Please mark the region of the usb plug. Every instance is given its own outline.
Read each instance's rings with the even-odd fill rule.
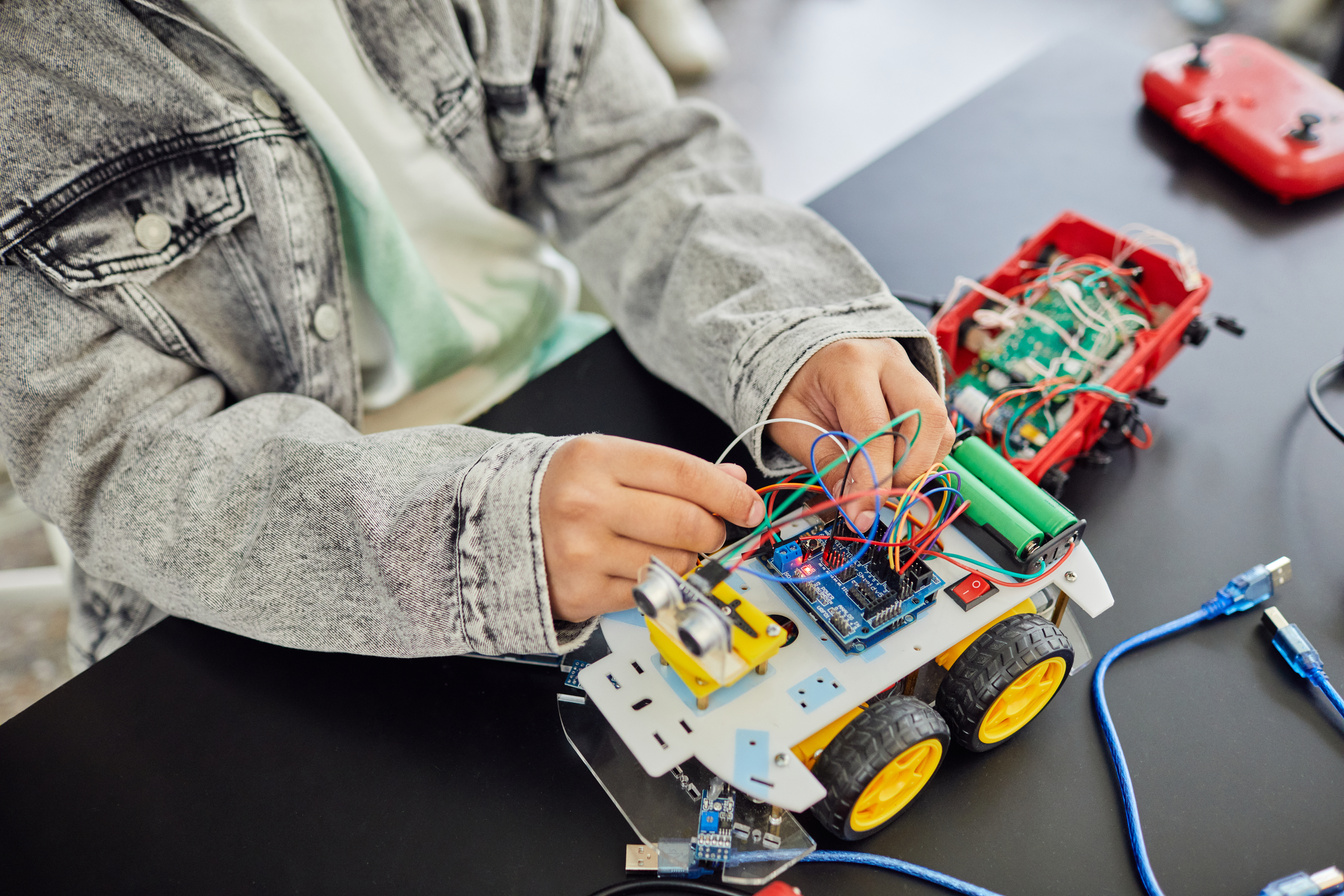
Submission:
[[[1271,643],[1299,676],[1309,680],[1323,671],[1323,664],[1319,654],[1304,635],[1297,625],[1289,623],[1277,607],[1269,607],[1262,615],[1262,624],[1271,635]]]
[[[1218,614],[1229,615],[1247,610],[1269,598],[1277,587],[1284,585],[1291,579],[1291,563],[1288,557],[1282,557],[1268,564],[1258,565],[1231,580],[1217,592],[1216,596],[1202,606],[1210,617]]]
[[[1302,872],[1274,881],[1262,890],[1260,896],[1326,896],[1344,891],[1344,875],[1338,867],[1332,866],[1310,875]]]

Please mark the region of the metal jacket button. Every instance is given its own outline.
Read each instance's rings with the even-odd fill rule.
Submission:
[[[134,233],[137,240],[144,248],[152,252],[157,252],[167,246],[171,238],[171,226],[165,218],[155,213],[146,213],[137,218],[134,225]]]
[[[272,118],[279,118],[281,115],[281,108],[274,98],[264,90],[260,88],[255,88],[251,94],[251,98],[254,105],[262,114]]]
[[[317,336],[324,341],[329,341],[333,339],[339,334],[341,326],[340,314],[333,305],[324,303],[316,308],[313,317],[313,329]]]

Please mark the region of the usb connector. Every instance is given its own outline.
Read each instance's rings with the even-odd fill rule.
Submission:
[[[1298,675],[1309,680],[1316,674],[1323,670],[1323,664],[1319,654],[1303,634],[1297,625],[1288,623],[1282,612],[1276,607],[1269,607],[1262,615],[1262,624],[1271,635],[1271,643]]]
[[[1260,896],[1327,896],[1341,892],[1344,888],[1344,874],[1338,867],[1332,866],[1310,875],[1302,872],[1274,881],[1262,890]]]
[[[1344,873],[1336,866],[1328,868],[1311,875],[1312,881],[1321,889],[1321,893],[1326,894],[1337,893],[1344,889]]]
[[[1276,587],[1283,585],[1291,579],[1291,563],[1288,557],[1282,557],[1268,564],[1258,565],[1234,578],[1218,591],[1216,597],[1202,605],[1205,611],[1210,617],[1218,614],[1229,615],[1247,610],[1272,596]]]
[[[658,850],[656,846],[641,844],[627,844],[626,849],[625,871],[630,872],[658,872]]]
[[[1288,622],[1282,612],[1275,607],[1269,607],[1262,615],[1262,624],[1271,635],[1271,642],[1277,651],[1287,662],[1294,672],[1316,687],[1340,714],[1344,717],[1344,698],[1332,684],[1325,670],[1320,655],[1297,626]]]
[[[1291,580],[1292,575],[1291,562],[1288,557],[1282,557],[1264,566],[1271,575],[1272,583],[1275,588],[1282,586]]]

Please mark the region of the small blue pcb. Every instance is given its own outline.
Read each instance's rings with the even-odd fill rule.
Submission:
[[[694,856],[699,862],[707,864],[720,864],[727,861],[732,850],[731,834],[735,813],[735,797],[722,795],[711,797],[708,790],[702,793],[700,818],[697,833],[692,842]]]
[[[579,673],[589,664],[585,661],[577,660],[572,663],[564,683],[567,686],[579,690],[583,690],[582,686],[579,682],[578,677]]]

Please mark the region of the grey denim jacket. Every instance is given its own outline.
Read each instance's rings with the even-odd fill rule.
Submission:
[[[587,628],[555,623],[550,616],[538,513],[539,486],[557,439],[437,425],[363,437],[358,370],[350,339],[337,211],[322,157],[273,84],[174,0],[9,0],[0,11],[0,450],[26,503],[61,528],[76,558],[72,653],[78,666],[98,660],[167,613],[287,646],[396,656],[561,651]],[[821,346],[854,336],[899,338],[930,379],[941,387],[940,364],[927,334],[848,243],[814,214],[760,196],[758,170],[740,136],[718,110],[696,101],[680,102],[646,47],[608,0],[338,0],[366,64],[492,203],[548,226],[641,361],[740,430],[763,419],[798,366]],[[764,458],[758,433],[751,450],[766,468],[784,469],[784,457]]]

